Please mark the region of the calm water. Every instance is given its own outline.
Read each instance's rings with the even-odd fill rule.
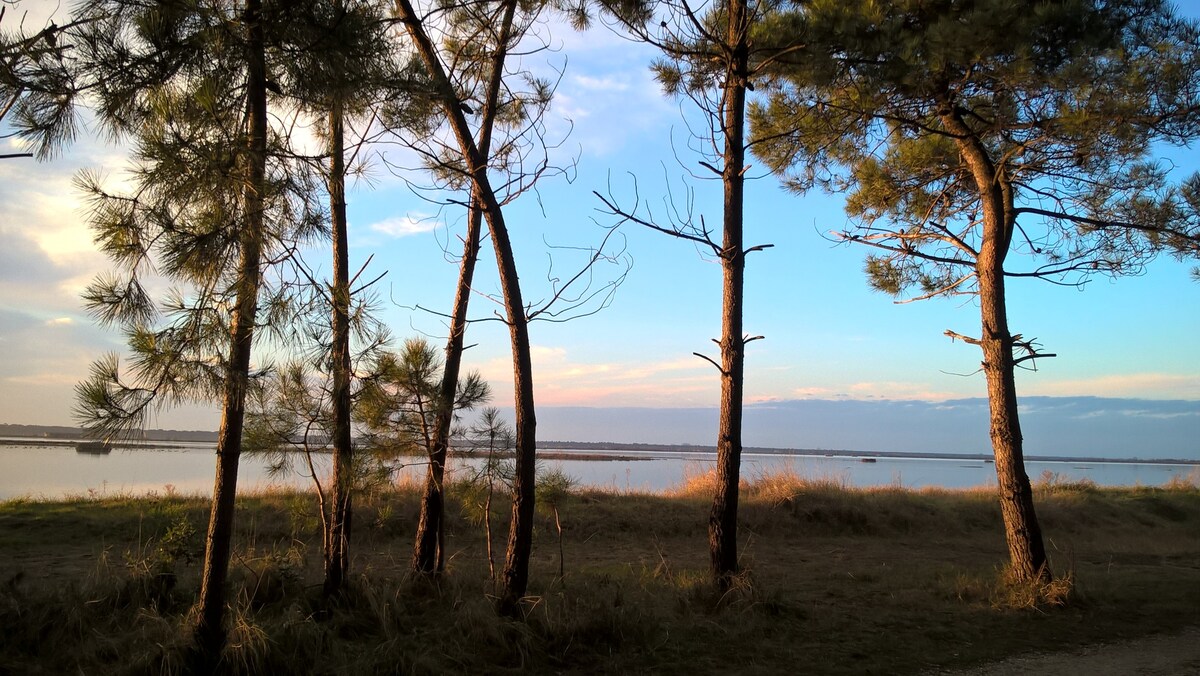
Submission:
[[[53,499],[71,495],[143,494],[150,491],[210,494],[214,472],[214,446],[210,443],[167,442],[174,448],[116,449],[105,455],[80,454],[71,446],[0,445],[0,500],[23,496]],[[829,479],[853,486],[896,485],[912,488],[932,486],[955,488],[995,485],[994,465],[983,462],[926,458],[902,459],[879,458],[876,463],[864,463],[854,458],[746,454],[743,458],[742,476],[752,479],[761,474],[784,469],[809,478]],[[659,491],[678,486],[688,477],[703,473],[713,467],[713,455],[689,453],[642,453],[621,451],[621,456],[647,459],[602,461],[584,460],[546,460],[541,466],[561,469],[584,485],[621,490]],[[1186,464],[1047,462],[1028,462],[1026,471],[1035,479],[1048,472],[1068,480],[1087,479],[1101,485],[1161,485],[1176,477],[1200,478],[1200,466]],[[239,466],[239,487],[257,490],[274,486],[310,486],[310,479],[296,472],[280,477],[271,475],[265,458],[244,455]],[[399,471],[400,478],[422,476],[424,465],[417,461]],[[450,465],[450,472],[465,472],[478,465],[478,461],[466,460]],[[328,456],[317,457],[319,473],[328,472]]]

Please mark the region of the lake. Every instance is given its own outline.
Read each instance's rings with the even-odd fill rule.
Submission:
[[[73,446],[23,445],[13,438],[13,443],[0,446],[0,500],[23,496],[55,500],[67,496],[94,496],[164,492],[211,494],[215,457],[213,443],[171,442],[134,449],[117,448],[106,454],[78,453]],[[995,485],[994,465],[980,461],[938,458],[876,458],[876,462],[863,463],[859,458],[771,454],[744,454],[742,469],[744,479],[783,469],[807,478],[832,480],[850,486],[882,486],[966,488]],[[714,455],[702,453],[615,451],[622,459],[606,460],[542,460],[541,467],[559,468],[582,485],[624,491],[663,491],[680,485],[688,478],[713,468]],[[1089,480],[1104,486],[1163,485],[1176,477],[1200,480],[1200,466],[1193,464],[1029,461],[1026,469],[1033,480],[1048,472],[1066,480]],[[276,486],[309,487],[310,479],[295,472],[284,476],[272,476],[266,458],[251,455],[243,456],[239,468],[239,487],[248,491]],[[399,480],[422,478],[425,465],[415,458],[398,472]],[[479,466],[481,459],[463,459],[449,465],[450,473]],[[328,471],[329,456],[317,456],[318,472]],[[546,448],[569,457],[573,452]],[[578,452],[593,457],[597,451]]]

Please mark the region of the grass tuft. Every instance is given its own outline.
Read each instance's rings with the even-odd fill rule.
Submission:
[[[1006,565],[986,575],[959,574],[956,581],[956,594],[958,599],[967,603],[982,604],[999,611],[1042,611],[1064,608],[1076,601],[1078,597],[1075,586],[1075,572],[1071,570],[1050,579],[1040,578],[1031,581],[1018,579]]]

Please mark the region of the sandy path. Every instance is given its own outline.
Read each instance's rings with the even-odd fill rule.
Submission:
[[[1125,642],[1094,645],[1075,650],[1052,653],[1035,653],[1013,657],[997,662],[965,670],[940,672],[947,676],[1007,676],[1030,675],[1127,676],[1200,676],[1200,625],[1172,635],[1160,635]]]

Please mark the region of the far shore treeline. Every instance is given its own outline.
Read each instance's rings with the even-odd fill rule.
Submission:
[[[878,451],[842,449],[789,448],[744,446],[744,453],[751,454],[851,457],[918,458],[939,458],[969,460],[992,460],[991,454],[975,453]],[[544,450],[658,453],[717,453],[716,447],[691,444],[671,444],[616,442],[564,441],[546,440],[538,443]],[[0,437],[62,440],[67,443],[88,438],[84,429],[60,426],[0,424]],[[1147,463],[1200,464],[1200,458],[1083,456],[1077,455],[1063,456],[1028,454],[1025,459],[1032,461],[1092,462],[1142,464]],[[156,441],[216,442],[218,436],[214,432],[150,429],[139,432],[139,440]],[[130,445],[137,445],[138,439],[130,440]],[[328,452],[328,448],[319,448],[317,452]],[[0,444],[10,443],[0,438]],[[11,443],[24,443],[20,439]],[[323,444],[329,440],[318,440]]]

